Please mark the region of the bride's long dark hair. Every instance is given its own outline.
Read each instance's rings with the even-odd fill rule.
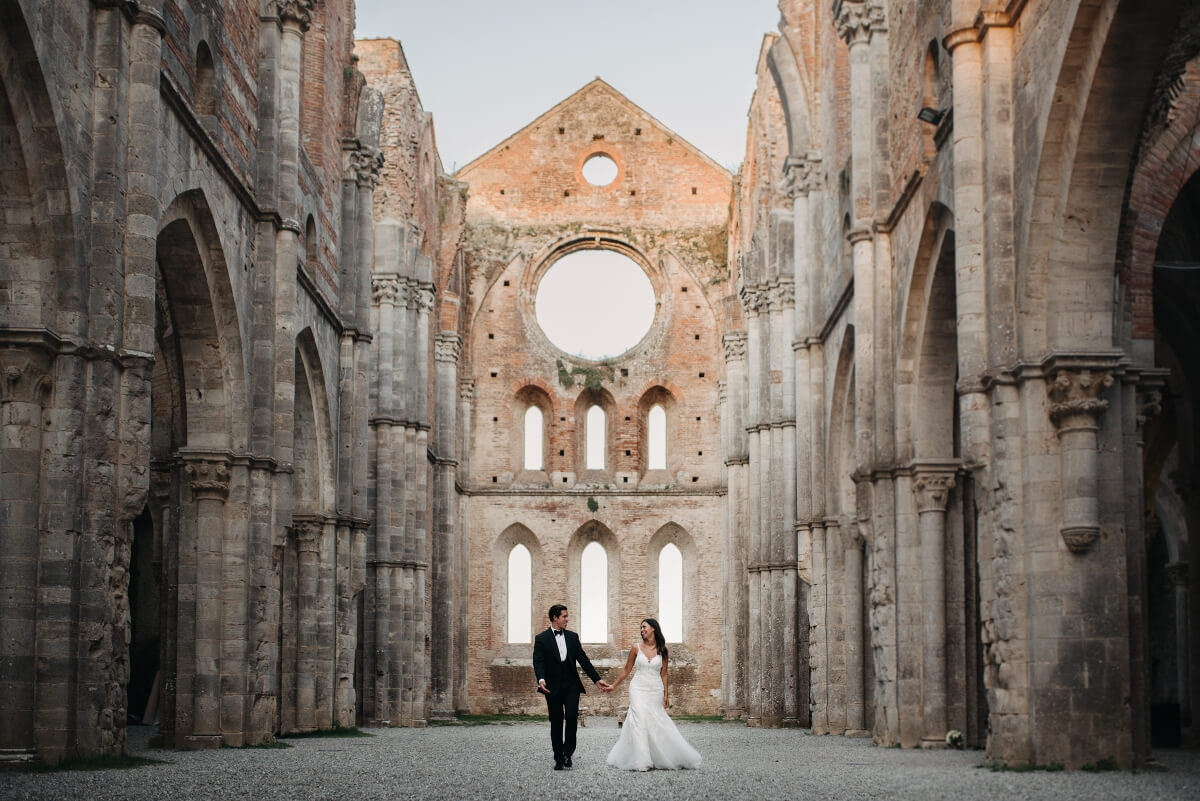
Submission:
[[[655,644],[658,651],[665,663],[668,657],[668,651],[665,639],[658,621],[652,618],[646,618],[641,621],[649,625],[653,628]]]

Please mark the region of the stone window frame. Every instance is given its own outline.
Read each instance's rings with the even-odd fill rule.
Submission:
[[[552,427],[556,412],[552,395],[541,383],[527,382],[514,393],[511,406],[512,423],[510,429],[512,472],[515,484],[543,484],[549,481],[552,459]],[[525,469],[525,431],[526,413],[531,406],[535,406],[542,412],[542,468],[535,470]]]
[[[567,545],[568,585],[568,607],[575,615],[581,611],[582,587],[582,554],[587,545],[596,542],[603,546],[607,560],[607,580],[606,605],[607,639],[604,643],[584,642],[590,646],[620,647],[613,639],[621,633],[620,606],[620,591],[622,570],[620,544],[614,532],[598,520],[589,520],[573,532]],[[604,654],[599,650],[589,656],[594,660]]]
[[[617,405],[611,393],[602,388],[597,389],[585,388],[576,399],[574,410],[574,419],[576,423],[574,440],[575,452],[573,458],[576,474],[579,478],[579,483],[612,483],[617,459],[615,428],[617,419]],[[599,406],[605,415],[604,456],[604,467],[600,469],[588,469],[586,458],[587,434],[587,415],[592,406]]]
[[[698,608],[699,574],[699,559],[695,542],[689,531],[678,523],[671,521],[658,528],[647,543],[646,576],[645,586],[649,589],[648,608],[654,610],[653,615],[657,618],[660,608],[660,586],[659,563],[661,552],[666,545],[673,544],[679,549],[682,559],[682,595],[683,613],[682,617],[683,639],[678,643],[686,645],[694,635],[695,620],[687,612]],[[668,645],[675,643],[668,639]]]
[[[545,601],[543,585],[544,554],[540,538],[527,526],[520,522],[512,522],[493,541],[491,566],[493,566],[491,579],[492,591],[491,620],[492,646],[496,653],[511,659],[529,659],[532,647],[532,638],[547,625],[546,610],[549,604]],[[510,643],[508,629],[508,610],[509,592],[508,559],[510,552],[518,544],[526,547],[530,553],[531,569],[531,607],[529,611],[531,624],[531,643]]]
[[[677,443],[680,435],[679,414],[680,402],[675,392],[660,383],[647,388],[639,398],[637,407],[638,445],[638,469],[641,476],[639,483],[643,485],[665,485],[671,483],[673,477],[681,467],[680,451],[671,443]],[[665,447],[665,468],[652,471],[649,466],[649,412],[656,405],[662,406],[666,416]]]

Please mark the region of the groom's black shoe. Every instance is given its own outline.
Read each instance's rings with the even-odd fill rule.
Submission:
[[[556,761],[553,770],[560,771],[564,769],[564,762]]]
[[[567,768],[572,768],[573,764],[572,757],[568,755],[564,760],[564,766]]]

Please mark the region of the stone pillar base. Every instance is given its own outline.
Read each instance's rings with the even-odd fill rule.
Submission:
[[[31,749],[0,749],[0,772],[19,771],[27,769],[36,763],[36,753]]]
[[[217,749],[221,747],[222,743],[222,735],[189,735],[177,738],[177,747],[190,750],[200,750]]]
[[[817,736],[824,736],[829,734],[829,728],[823,725],[814,725],[810,730],[810,734]]]
[[[746,723],[747,727],[762,727],[762,721],[757,717],[752,717],[746,718]]]
[[[927,750],[943,750],[948,747],[944,738],[927,737],[920,740],[920,748]]]
[[[803,724],[800,719],[792,717],[785,717],[782,721],[782,728],[803,728]]]
[[[848,729],[844,732],[843,736],[850,738],[868,738],[872,736],[869,731],[862,729]]]

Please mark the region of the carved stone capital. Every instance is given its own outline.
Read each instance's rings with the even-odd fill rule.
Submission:
[[[432,285],[420,285],[413,288],[412,294],[418,311],[429,312],[435,307],[435,293]]]
[[[313,16],[314,0],[275,0],[276,12],[281,23],[295,23],[302,32],[307,31],[311,25]]]
[[[791,308],[795,307],[794,282],[789,279],[783,279],[777,284],[770,287],[766,292],[768,304],[771,310],[779,310]]]
[[[887,32],[886,15],[884,0],[866,0],[865,5],[865,12],[867,20],[867,26],[871,35]]]
[[[746,357],[747,334],[742,331],[737,331],[725,334],[722,338],[722,342],[726,362],[731,361],[744,360]]]
[[[950,490],[956,485],[956,475],[954,471],[943,469],[928,469],[918,468],[915,473],[914,488],[918,513],[933,512],[945,512],[948,503]]]
[[[783,191],[791,198],[801,195],[806,195],[820,188],[820,158],[810,154],[804,157],[789,156],[784,163],[784,174]]]
[[[1079,526],[1077,527],[1065,527],[1060,530],[1060,534],[1068,549],[1074,553],[1082,553],[1087,551],[1099,537],[1099,528],[1092,526]]]
[[[1174,586],[1178,588],[1188,588],[1189,564],[1187,561],[1171,562],[1165,566],[1167,576]]]
[[[457,364],[461,355],[462,339],[457,333],[449,332],[444,332],[437,335],[435,343],[435,361]]]
[[[230,485],[230,470],[228,464],[219,461],[205,460],[188,461],[184,466],[184,471],[188,478],[191,490],[195,496],[223,500],[228,496]]]
[[[303,552],[314,553],[318,551],[323,527],[322,522],[316,519],[298,517],[293,519],[292,531],[296,541],[298,551]]]
[[[49,398],[53,385],[49,371],[50,365],[49,360],[39,355],[23,355],[2,361],[3,378],[0,382],[0,402],[36,403],[43,406]]]
[[[748,315],[753,316],[757,315],[760,311],[767,299],[764,292],[759,287],[743,287],[740,293],[744,310]]]
[[[835,26],[839,36],[850,46],[868,41],[869,36],[869,19],[866,4],[860,0],[836,0],[833,11]]]
[[[374,303],[379,304],[397,305],[398,301],[402,300],[401,296],[403,289],[402,283],[396,277],[372,278],[372,298]]]
[[[378,182],[381,170],[384,163],[384,156],[379,149],[368,146],[361,146],[354,150],[348,151],[348,172],[353,175],[358,185],[364,187],[374,187]]]
[[[845,534],[845,547],[847,551],[861,551],[867,541],[866,530],[870,523],[864,522],[857,522],[843,527]]]
[[[473,401],[475,389],[475,381],[472,379],[467,379],[460,382],[459,389],[459,396],[461,400],[468,403]]]
[[[1099,415],[1109,406],[1108,402],[1100,397],[1103,390],[1113,384],[1112,372],[1105,370],[1094,370],[1085,368],[1076,370],[1061,369],[1054,374],[1048,386],[1048,392],[1051,403],[1050,410],[1051,420],[1060,428],[1096,427]]]

